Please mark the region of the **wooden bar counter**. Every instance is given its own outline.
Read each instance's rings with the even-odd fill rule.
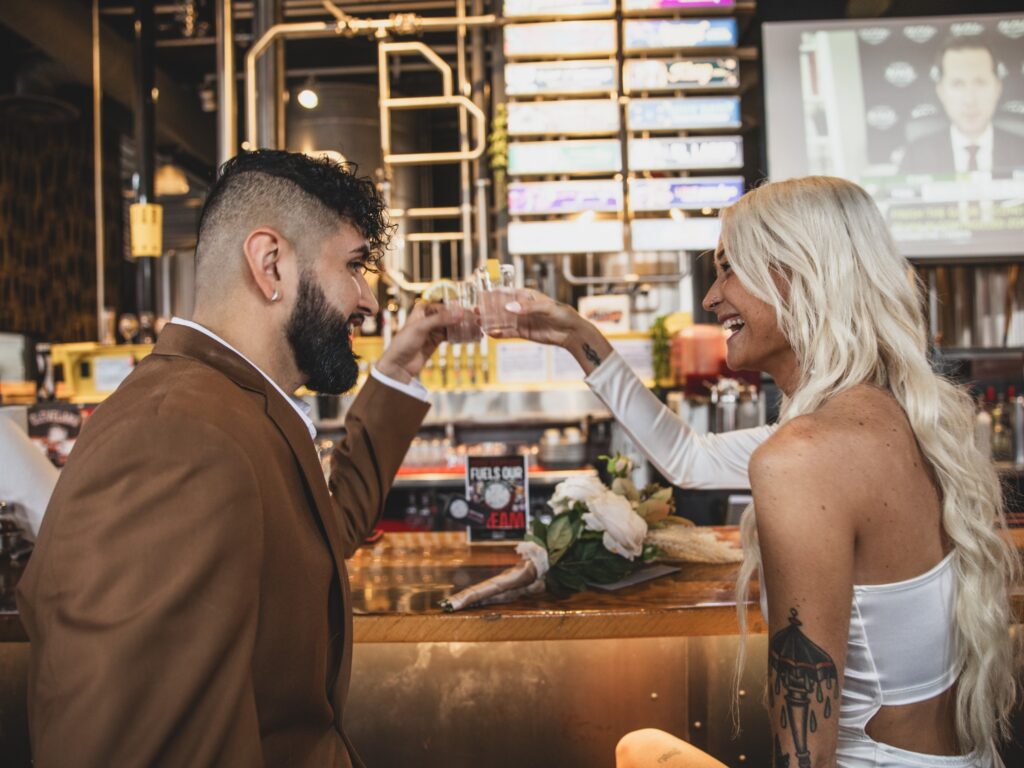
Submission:
[[[467,642],[709,636],[732,635],[738,632],[733,591],[738,565],[678,564],[679,572],[614,592],[592,590],[559,600],[543,594],[500,605],[471,608],[450,615],[441,611],[438,602],[455,591],[487,578],[520,561],[512,546],[470,546],[462,532],[424,533],[386,533],[378,543],[364,546],[349,563],[355,642],[376,643],[428,642]],[[0,563],[0,642],[24,642],[26,638],[17,616],[14,589],[25,565],[4,561]],[[747,614],[751,634],[767,631],[757,604],[758,588],[753,584]],[[1014,606],[1018,621],[1024,620],[1024,588],[1014,590]],[[1024,548],[1024,530],[1018,528],[1010,533],[1018,548]],[[735,528],[717,529],[722,537],[735,541],[738,535]]]
[[[770,768],[769,723],[759,695],[766,675],[767,637],[756,601],[747,607],[752,635],[747,640],[748,663],[737,692],[743,730],[738,740],[732,737],[733,676],[739,643],[732,592],[737,565],[680,565],[680,572],[610,593],[593,590],[560,600],[541,594],[514,602],[446,614],[438,606],[442,598],[518,562],[513,547],[470,547],[460,533],[388,533],[376,544],[363,547],[349,563],[355,642],[346,728],[368,766],[415,765],[421,768],[485,765],[491,768],[611,766],[617,738],[635,728],[654,727],[673,732],[736,768]],[[28,649],[17,615],[12,591],[24,567],[0,562],[0,715],[7,731],[0,736],[4,765],[29,766],[25,708]],[[1020,590],[1014,597],[1018,621],[1024,612]],[[722,529],[720,534],[735,541],[737,531]],[[1015,544],[1024,545],[1024,534],[1014,532]]]
[[[438,606],[440,600],[453,592],[494,575],[520,561],[512,546],[469,546],[464,533],[387,533],[379,543],[362,548],[349,563],[356,642],[480,642],[728,635],[738,633],[733,592],[738,565],[677,564],[681,571],[614,592],[592,590],[559,600],[542,593],[507,604],[471,608],[452,614],[443,613]],[[752,588],[748,617],[752,633],[766,631],[757,604],[757,587]],[[721,529],[722,536],[735,541],[736,529]]]

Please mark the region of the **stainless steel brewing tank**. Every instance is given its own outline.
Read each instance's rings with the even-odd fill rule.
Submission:
[[[360,174],[379,179],[377,171],[384,167],[380,136],[379,92],[376,86],[347,83],[320,82],[315,85],[319,100],[317,108],[307,109],[299,105],[294,97],[286,105],[286,145],[288,150],[308,153],[330,150],[340,153],[345,159],[358,165]],[[417,168],[395,167],[392,171],[391,208],[403,208],[430,204],[417,199]],[[416,111],[393,111],[391,117],[391,133],[392,151],[397,153],[413,151]]]

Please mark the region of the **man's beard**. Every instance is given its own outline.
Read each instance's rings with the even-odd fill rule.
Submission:
[[[353,352],[349,336],[348,318],[331,307],[323,291],[310,274],[304,272],[300,277],[299,290],[296,304],[287,324],[286,332],[298,369],[307,377],[306,386],[319,393],[336,395],[347,391],[355,385],[359,372],[357,356]]]

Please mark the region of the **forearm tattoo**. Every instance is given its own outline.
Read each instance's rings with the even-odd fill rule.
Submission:
[[[597,366],[602,362],[600,357],[592,347],[588,343],[583,343],[582,350],[586,358]]]
[[[790,608],[789,625],[771,637],[769,653],[769,703],[773,717],[776,712],[776,697],[781,696],[783,700],[778,711],[781,728],[789,731],[795,748],[798,768],[810,768],[812,762],[808,744],[808,733],[815,733],[818,725],[818,711],[826,720],[832,716],[832,700],[839,698],[838,672],[835,664],[829,655],[802,632],[797,609]],[[782,752],[780,741],[776,733],[773,760],[775,768],[790,768],[790,754]]]

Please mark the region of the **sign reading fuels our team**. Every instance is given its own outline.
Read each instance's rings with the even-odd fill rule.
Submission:
[[[469,509],[476,513],[467,517],[470,524],[467,529],[470,542],[489,542],[524,539],[529,523],[529,502],[527,457],[518,455],[505,456],[467,456],[466,475],[466,497]]]

